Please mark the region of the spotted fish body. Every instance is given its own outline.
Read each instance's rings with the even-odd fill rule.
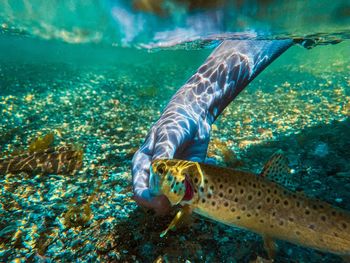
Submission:
[[[266,176],[279,174],[285,168],[281,159],[276,159],[267,163],[261,175],[257,175],[247,172],[187,161],[175,160],[158,160],[153,162],[150,183],[150,187],[154,190],[154,194],[163,194],[167,196],[172,205],[179,204],[189,206],[193,212],[222,223],[232,226],[243,228],[260,234],[264,237],[265,245],[269,250],[274,244],[273,239],[280,239],[304,246],[341,255],[350,255],[350,215],[347,211],[336,208],[322,201],[309,198],[303,195],[292,191],[271,180]]]
[[[83,154],[82,150],[76,149],[72,146],[65,146],[61,147],[51,148],[44,150],[32,153],[28,153],[15,156],[11,157],[13,158],[0,159],[0,174],[16,173],[25,172],[31,174],[36,173],[49,174],[47,173],[62,174],[73,174],[82,167],[82,162]]]

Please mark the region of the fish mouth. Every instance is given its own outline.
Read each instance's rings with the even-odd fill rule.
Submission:
[[[188,179],[186,175],[185,182],[185,194],[182,200],[184,201],[188,201],[192,199],[194,194],[193,187],[189,180],[189,177]]]

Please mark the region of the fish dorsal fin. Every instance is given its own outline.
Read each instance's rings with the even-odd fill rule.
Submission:
[[[294,188],[294,186],[291,180],[291,170],[288,165],[288,160],[284,155],[282,150],[278,150],[275,154],[273,154],[269,161],[268,160],[260,174],[260,175],[269,179],[288,188]]]

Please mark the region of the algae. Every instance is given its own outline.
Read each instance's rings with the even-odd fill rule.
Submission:
[[[228,166],[232,168],[234,168],[239,167],[243,165],[243,161],[238,158],[238,157],[233,150],[228,147],[226,143],[216,138],[210,142],[208,156],[213,156],[214,152],[222,156],[224,163]]]
[[[28,148],[28,152],[31,153],[32,153],[45,150],[52,146],[54,141],[54,134],[55,133],[51,132],[42,137],[39,137],[33,140],[30,144]]]
[[[56,235],[57,234],[53,231],[54,230],[50,228],[40,233],[39,237],[36,242],[35,245],[36,250],[37,248],[37,253],[42,256],[44,256],[49,246],[53,241]]]
[[[92,211],[90,207],[90,203],[88,203],[81,206],[75,205],[70,207],[64,216],[64,222],[66,226],[66,227],[70,228],[74,227],[85,226],[90,220],[93,216]],[[72,202],[76,201],[76,199],[73,199]]]
[[[67,228],[77,227],[81,226],[82,227],[86,225],[92,219],[93,215],[91,207],[91,204],[95,198],[101,186],[101,181],[99,181],[98,183],[97,181],[97,186],[93,192],[87,200],[87,203],[81,206],[77,204],[77,199],[75,198],[71,199],[71,205],[67,212],[64,215],[64,223]]]

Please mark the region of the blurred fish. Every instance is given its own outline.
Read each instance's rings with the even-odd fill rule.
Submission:
[[[29,174],[41,173],[42,174],[73,174],[77,172],[82,167],[83,151],[77,147],[69,145],[60,147],[51,148],[34,152],[30,152],[11,157],[11,158],[0,159],[0,174],[6,174],[10,173],[14,174],[22,172],[25,172]]]
[[[332,206],[322,201],[309,198],[300,193],[296,193],[284,187],[289,185],[290,170],[288,166],[288,160],[278,151],[266,164],[260,175],[247,172],[200,163],[181,160],[155,160],[152,164],[149,186],[154,195],[164,194],[173,206],[179,204],[183,206],[166,230],[162,232],[161,236],[165,235],[169,229],[174,228],[183,217],[193,212],[222,223],[246,229],[263,235],[265,248],[272,259],[276,252],[275,239],[279,239],[323,251],[345,256],[350,255],[350,213],[346,211]]]

